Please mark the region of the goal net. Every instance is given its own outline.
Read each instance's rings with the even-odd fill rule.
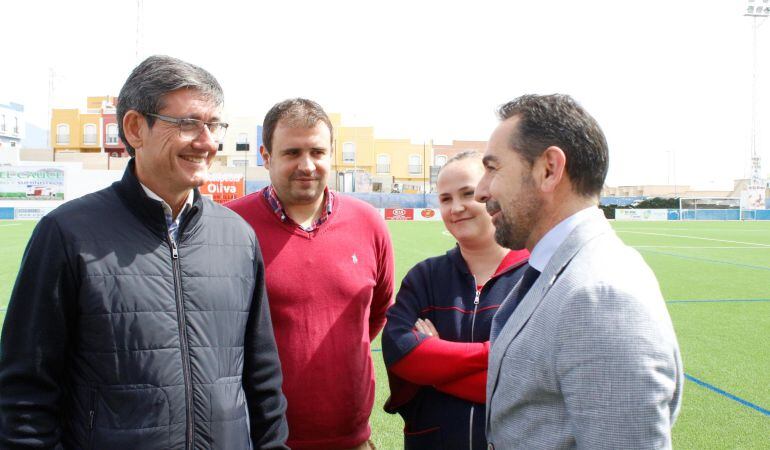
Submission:
[[[741,220],[741,198],[680,198],[679,216],[681,220]]]

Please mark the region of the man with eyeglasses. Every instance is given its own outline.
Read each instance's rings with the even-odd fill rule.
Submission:
[[[120,135],[132,157],[121,180],[105,189],[64,204],[40,220],[27,247],[11,298],[0,344],[0,448],[219,449],[286,448],[287,430],[281,371],[265,292],[263,260],[252,229],[233,212],[201,196],[197,188],[206,181],[208,169],[227,128],[220,117],[223,94],[218,81],[204,69],[173,58],[153,55],[135,68],[120,91],[117,111]]]

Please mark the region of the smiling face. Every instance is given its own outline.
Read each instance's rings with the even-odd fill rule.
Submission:
[[[479,203],[474,198],[475,189],[484,172],[480,157],[471,157],[451,162],[442,168],[437,179],[437,188],[441,215],[446,228],[462,246],[476,242],[493,241],[495,229],[483,203]]]
[[[310,205],[321,206],[330,168],[331,142],[331,134],[327,125],[319,121],[312,128],[296,127],[289,126],[282,120],[277,123],[272,139],[272,151],[268,153],[266,149],[261,149],[265,165],[269,172],[271,183],[285,209],[295,206]]]
[[[495,228],[495,239],[501,246],[514,250],[526,248],[531,251],[535,243],[532,238],[532,233],[540,218],[542,203],[532,175],[532,166],[510,146],[510,138],[517,128],[517,118],[513,117],[500,123],[491,136],[483,159],[485,172],[476,189],[476,199],[481,202],[485,202]]]
[[[136,147],[136,173],[139,181],[169,203],[180,197],[186,197],[191,189],[201,185],[208,179],[208,169],[216,154],[218,145],[206,129],[196,138],[192,140],[181,138],[178,125],[160,120],[155,120],[152,128],[148,127],[144,117],[140,122],[138,133],[141,137],[140,145]],[[179,89],[163,96],[163,107],[158,114],[176,118],[192,118],[207,122],[220,121],[220,107],[201,95],[197,91],[188,89]]]

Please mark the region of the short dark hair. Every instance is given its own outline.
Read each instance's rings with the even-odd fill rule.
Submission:
[[[215,77],[207,71],[200,67],[172,57],[161,55],[156,55],[149,57],[140,63],[131,73],[121,89],[116,110],[120,137],[124,143],[128,152],[131,156],[135,156],[135,149],[128,143],[124,133],[123,124],[123,119],[128,110],[134,110],[144,115],[149,127],[153,126],[155,118],[146,114],[156,114],[164,108],[163,96],[171,92],[183,88],[197,90],[202,96],[218,106],[222,104],[224,100],[222,89]]]
[[[295,98],[285,100],[276,104],[268,111],[263,122],[263,143],[268,153],[272,153],[272,141],[275,130],[278,124],[282,120],[286,120],[289,126],[295,127],[310,128],[314,127],[319,122],[326,124],[329,129],[331,138],[330,143],[333,142],[333,127],[331,121],[326,113],[320,105],[314,101],[302,98]]]
[[[562,149],[566,156],[566,170],[575,192],[585,196],[600,195],[608,170],[608,147],[605,136],[595,119],[591,116],[570,96],[561,94],[551,95],[523,95],[501,106],[498,110],[498,117],[503,121],[513,117],[518,119],[517,129],[512,134],[510,144],[531,166],[548,146],[556,146]]]

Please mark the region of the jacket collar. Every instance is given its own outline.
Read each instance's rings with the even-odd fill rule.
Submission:
[[[502,354],[529,319],[558,278],[581,249],[594,239],[607,233],[612,233],[612,228],[603,216],[593,215],[577,225],[559,247],[547,264],[542,273],[522,299],[516,309],[503,326],[495,340],[491,343],[490,352],[490,362],[488,370],[487,401],[488,405],[492,395],[497,385],[498,377],[502,362]],[[513,301],[518,294],[519,282],[502,302]],[[489,427],[491,412],[489,406],[486,411],[487,427]]]
[[[472,275],[466,261],[464,260],[458,243],[455,246],[446,252],[447,257],[448,257],[462,274]],[[525,258],[493,274],[490,280],[499,277],[504,274],[517,269],[527,262],[529,258]]]
[[[122,179],[114,183],[113,187],[127,208],[135,214],[141,222],[157,233],[165,237],[167,230],[165,215],[161,202],[148,197],[135,174],[135,158],[131,158],[125,169]],[[185,228],[190,229],[199,219],[203,204],[201,196],[197,188],[194,191],[193,205],[185,215]]]
[[[458,244],[456,244],[453,248],[449,249],[446,253],[447,256],[458,269],[461,273],[470,275],[471,273],[468,267],[466,262],[463,257]]]

